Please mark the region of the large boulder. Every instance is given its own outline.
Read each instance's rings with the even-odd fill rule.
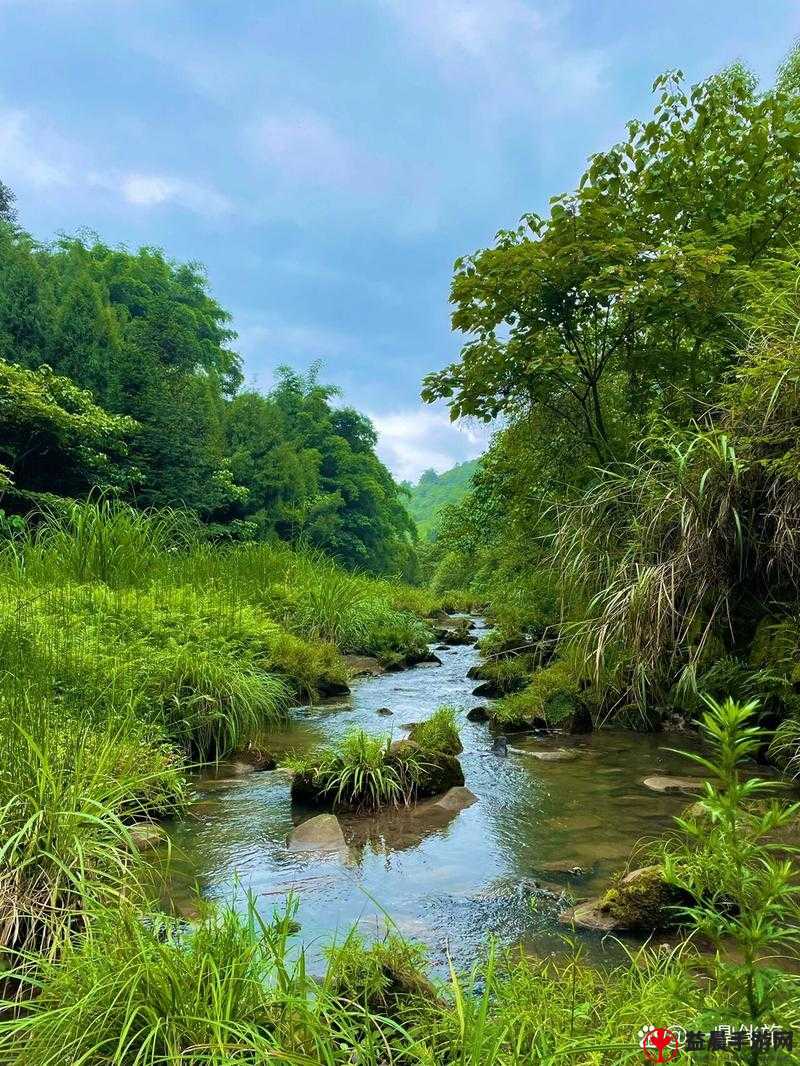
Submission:
[[[313,851],[336,852],[342,851],[347,845],[338,819],[334,814],[327,813],[315,816],[297,826],[288,837],[287,844],[290,851]]]

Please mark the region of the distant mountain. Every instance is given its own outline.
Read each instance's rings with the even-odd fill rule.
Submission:
[[[438,475],[432,468],[424,472],[416,485],[404,483],[411,493],[411,497],[406,504],[418,527],[421,539],[430,539],[434,530],[438,513],[443,506],[458,503],[464,497],[471,487],[471,478],[479,467],[480,458],[461,463]]]

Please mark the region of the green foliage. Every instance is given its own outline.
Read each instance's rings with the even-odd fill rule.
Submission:
[[[414,726],[410,733],[410,737],[424,752],[443,753],[457,756],[463,749],[459,735],[456,709],[448,706],[442,706],[427,720]]]
[[[420,536],[425,539],[433,539],[439,514],[443,507],[450,505],[457,505],[471,489],[472,479],[479,466],[479,460],[469,460],[458,464],[452,468],[438,475],[434,469],[427,469],[420,477],[416,485],[404,483],[410,495],[406,505],[417,526]]]
[[[448,398],[454,416],[472,414],[487,419],[529,407],[548,416],[591,463],[622,457],[648,412],[686,385],[695,395],[716,382],[727,357],[734,315],[738,312],[743,273],[797,240],[797,215],[786,207],[800,197],[800,132],[795,85],[785,80],[763,93],[757,92],[754,78],[737,65],[685,91],[680,71],[661,75],[653,85],[659,99],[651,120],[628,122],[627,139],[593,156],[576,192],[552,197],[549,218],[528,213],[517,230],[500,232],[495,247],[458,259],[451,294],[454,327],[469,335],[459,362],[425,379],[424,399]]]
[[[729,699],[722,703],[709,698],[700,726],[710,754],[688,756],[709,774],[700,803],[706,817],[677,820],[687,840],[665,850],[665,880],[687,891],[696,902],[682,911],[700,935],[711,940],[717,951],[717,970],[736,990],[747,1022],[756,1027],[775,1006],[773,962],[788,950],[796,952],[798,943],[797,931],[800,909],[792,859],[797,850],[785,844],[774,844],[774,833],[800,817],[800,804],[784,805],[775,799],[753,806],[753,802],[774,790],[773,783],[743,774],[743,766],[764,745],[765,731],[749,724],[758,704],[739,704]],[[729,959],[731,945],[736,949]]]
[[[125,454],[126,442],[136,427],[131,419],[110,414],[95,404],[90,393],[54,373],[46,365],[34,372],[0,361],[0,458],[3,462],[4,483],[0,488],[28,494],[53,494],[61,496],[82,496],[95,487],[106,488],[120,484],[120,474],[113,463]]]
[[[313,1061],[316,1034],[312,1028],[313,1008],[304,1000],[310,991],[302,960],[291,968],[286,957],[286,917],[267,924],[260,919],[251,900],[245,921],[229,909],[207,918],[188,935],[178,922],[154,915],[146,925],[130,905],[106,913],[81,937],[66,946],[59,963],[45,964],[33,987],[41,985],[44,992],[31,998],[16,1021],[5,1021],[5,1035],[20,1033],[20,1062],[45,1066],[66,1061],[140,1066],[182,1062],[232,1062],[241,1057],[237,1049],[248,1049],[266,1060],[286,1042],[307,1061]]]

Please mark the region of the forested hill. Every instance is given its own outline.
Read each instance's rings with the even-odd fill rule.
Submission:
[[[376,434],[370,420],[352,408],[333,406],[336,389],[320,381],[317,368],[303,375],[285,366],[277,370],[275,386],[267,393],[242,388],[243,374],[230,315],[211,295],[203,269],[172,261],[159,249],[142,248],[135,252],[80,237],[64,237],[49,245],[40,244],[17,225],[10,190],[0,182],[0,522],[46,505],[108,492],[143,507],[185,508],[217,538],[248,540],[285,540],[321,549],[344,564],[375,573],[395,572],[411,577],[415,569],[414,531],[399,486],[375,454]]]
[[[440,474],[431,469],[424,472],[416,485],[405,483],[411,494],[407,507],[417,525],[421,538],[430,538],[435,528],[437,517],[443,506],[459,503],[471,488],[471,479],[481,463],[478,459],[463,462]]]

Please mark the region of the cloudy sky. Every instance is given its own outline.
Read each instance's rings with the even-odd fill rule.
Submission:
[[[619,138],[626,119],[647,112],[654,75],[679,65],[693,81],[739,57],[767,81],[800,30],[798,0],[514,0],[0,0],[0,177],[16,190],[21,222],[40,239],[86,227],[113,243],[161,245],[172,257],[205,262],[215,296],[233,312],[249,380],[268,389],[275,365],[324,362],[326,379],[341,385],[345,399],[371,414],[380,432],[382,455],[398,475],[412,478],[428,465],[441,469],[480,452],[486,435],[482,426],[450,426],[446,412],[419,402],[420,378],[456,355],[460,341],[449,332],[447,293],[454,258],[484,245],[527,210],[543,210],[549,196],[574,185],[587,155]]]

